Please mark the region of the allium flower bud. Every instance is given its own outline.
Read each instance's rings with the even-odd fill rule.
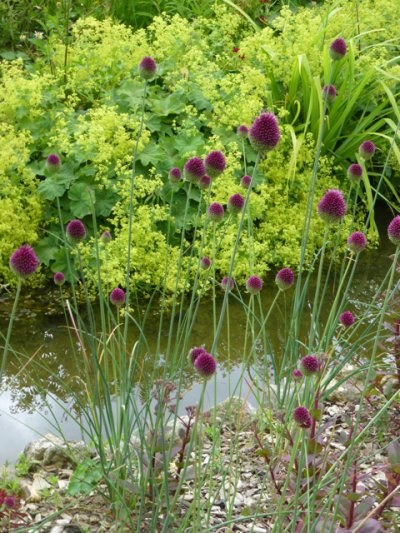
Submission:
[[[210,259],[206,256],[200,260],[200,267],[204,270],[210,269],[211,263]]]
[[[222,152],[217,150],[218,151],[213,151],[208,154],[205,159],[205,165],[206,173],[213,178],[218,176],[225,170],[226,166],[226,161],[224,156]]]
[[[347,47],[346,43],[344,39],[340,37],[340,38],[335,39],[331,44],[329,50],[330,57],[334,60],[338,60],[342,59],[345,55],[347,51]]]
[[[86,235],[86,231],[85,227],[82,222],[78,219],[74,219],[68,223],[66,229],[66,233],[67,237],[71,242],[76,244],[80,242],[84,239]]]
[[[251,176],[247,175],[244,175],[241,179],[241,184],[243,188],[248,189],[250,185],[252,180]]]
[[[232,278],[228,278],[226,275],[221,281],[221,287],[225,290],[231,291],[234,287],[234,281]]]
[[[117,307],[118,307],[122,306],[125,302],[125,291],[120,288],[116,288],[111,291],[110,296],[110,302]]]
[[[147,56],[145,56],[141,61],[138,66],[139,74],[142,79],[150,81],[151,80],[155,77],[157,68],[156,62],[151,57]]]
[[[331,84],[323,87],[322,91],[322,95],[325,96],[326,96],[326,98],[329,103],[333,103],[337,95],[337,92],[335,87]]]
[[[210,187],[212,183],[212,180],[210,176],[206,175],[205,175],[201,177],[198,184],[201,189],[206,189]]]
[[[207,353],[205,349],[202,347],[193,347],[189,352],[189,357],[190,357],[193,364],[194,364],[198,356],[204,353]]]
[[[227,207],[229,212],[235,215],[241,212],[243,208],[245,203],[245,199],[244,198],[241,194],[237,193],[231,196],[228,201]]]
[[[65,281],[65,275],[61,272],[56,272],[54,275],[53,279],[55,284],[58,286],[60,286],[64,285]]]
[[[299,381],[303,378],[303,374],[302,373],[299,369],[294,369],[292,373],[293,378],[297,381]]]
[[[28,277],[35,273],[39,265],[39,261],[33,249],[28,245],[21,245],[18,249],[14,251],[10,258],[9,263],[11,269],[18,277],[24,278]]]
[[[387,230],[390,241],[397,246],[400,246],[400,215],[397,215],[390,223]]]
[[[214,202],[208,207],[207,212],[208,217],[212,222],[217,223],[222,221],[224,217],[224,209],[222,205],[217,202]]]
[[[356,163],[354,163],[349,166],[347,170],[347,175],[350,181],[355,182],[359,182],[362,176],[363,172],[362,166]]]
[[[215,373],[216,369],[216,361],[212,355],[204,351],[203,353],[199,354],[196,358],[194,362],[194,366],[201,376],[205,377],[209,377]]]
[[[176,183],[180,181],[182,176],[181,170],[179,168],[175,167],[169,171],[169,172],[168,176],[171,183]]]
[[[309,376],[314,374],[318,372],[320,368],[320,364],[316,356],[312,355],[307,355],[301,359],[300,364],[301,367],[304,375]]]
[[[50,154],[47,158],[46,162],[46,166],[47,170],[51,173],[55,173],[59,171],[61,168],[61,161],[60,157],[56,154]]]
[[[355,320],[353,314],[349,311],[345,311],[340,315],[339,319],[342,325],[347,328],[354,324]]]
[[[263,287],[263,283],[262,279],[255,275],[253,275],[248,278],[246,282],[246,286],[247,290],[249,293],[254,295],[260,293]]]
[[[364,234],[365,233],[359,232],[361,231],[356,231],[351,234],[347,239],[347,243],[349,250],[356,254],[357,254],[364,250],[366,246],[367,242],[367,240]]]
[[[371,160],[375,153],[375,145],[372,141],[368,140],[365,140],[359,147],[359,152],[360,156],[364,158],[365,161]]]
[[[312,419],[310,414],[307,408],[303,406],[300,406],[293,410],[293,416],[294,420],[299,427],[306,429],[310,428],[312,424]]]
[[[258,117],[256,118],[250,129],[249,136],[250,142],[256,152],[265,152],[274,149],[280,140],[280,133],[276,116],[272,113],[263,113]]]
[[[318,213],[324,222],[331,224],[337,223],[341,221],[344,217],[346,213],[346,204],[341,191],[332,189],[333,190],[328,190],[320,201],[318,205]]]
[[[285,268],[280,270],[277,274],[275,278],[275,281],[277,285],[280,290],[285,290],[290,288],[294,283],[294,274],[291,268]]]
[[[184,174],[187,181],[192,182],[197,182],[206,173],[204,164],[201,158],[197,157],[193,157],[186,162],[184,166]]]
[[[249,132],[249,131],[248,127],[244,125],[240,125],[237,129],[237,134],[240,138],[244,139],[248,138]]]
[[[4,499],[4,506],[9,509],[12,509],[16,507],[17,501],[15,494],[10,496],[5,496]]]
[[[112,237],[110,231],[106,230],[104,230],[100,238],[101,242],[105,244],[108,244],[110,241],[111,243]]]

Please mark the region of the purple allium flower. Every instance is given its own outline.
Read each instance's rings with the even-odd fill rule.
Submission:
[[[322,91],[322,95],[325,96],[326,96],[327,100],[329,103],[333,103],[337,95],[337,92],[335,87],[331,84],[323,87]]]
[[[299,427],[306,429],[310,428],[312,424],[312,419],[310,414],[307,408],[303,406],[300,406],[293,410],[293,416],[294,420]]]
[[[226,166],[226,162],[225,157],[221,151],[217,150],[211,152],[206,156],[205,161],[205,165],[206,173],[210,175],[213,179],[218,176],[225,170]]]
[[[320,364],[318,359],[316,356],[312,355],[307,355],[301,359],[300,364],[301,367],[304,375],[309,376],[314,374],[318,372],[320,368]]]
[[[9,263],[11,270],[18,276],[22,278],[26,278],[35,273],[39,265],[39,261],[32,247],[28,245],[21,245],[18,249],[14,251],[10,258]]]
[[[388,234],[388,238],[392,241],[391,242],[397,246],[400,246],[400,215],[397,215],[390,223],[387,230]]]
[[[223,206],[219,203],[218,202],[214,202],[208,207],[207,212],[208,217],[212,222],[217,223],[222,221],[224,217],[224,210]]]
[[[359,152],[360,156],[364,158],[365,161],[372,159],[375,153],[375,145],[372,141],[368,140],[365,140],[359,147]]]
[[[198,184],[201,189],[206,189],[210,187],[212,183],[212,178],[209,176],[205,174],[205,175],[201,177]]]
[[[221,281],[221,287],[225,290],[232,290],[234,287],[234,281],[232,278],[228,278],[226,275]]]
[[[194,366],[201,376],[208,377],[214,374],[216,370],[216,362],[213,356],[205,351],[203,353],[199,354],[196,358],[194,362]]]
[[[206,173],[204,164],[201,158],[197,157],[193,157],[186,162],[184,166],[184,174],[187,181],[192,182],[196,182]]]
[[[139,64],[138,68],[140,77],[145,80],[152,80],[155,76],[157,68],[156,61],[155,63],[154,59],[148,56],[143,57],[143,58]]]
[[[112,241],[112,236],[110,232],[111,231],[105,230],[102,234],[100,238],[101,242],[105,244],[107,244]]]
[[[169,171],[169,172],[168,176],[171,183],[176,183],[180,181],[182,176],[181,170],[179,168],[175,167]]]
[[[240,125],[237,129],[237,134],[240,138],[245,139],[248,137],[249,131],[248,127],[244,125]]]
[[[340,37],[340,38],[335,39],[331,44],[329,50],[330,57],[334,60],[338,60],[342,59],[345,55],[347,51],[347,47],[346,43],[344,39]]]
[[[285,290],[290,288],[294,283],[294,273],[292,269],[288,268],[285,268],[280,270],[277,274],[275,278],[275,281],[277,285],[280,290]]]
[[[60,286],[64,285],[65,281],[65,275],[61,272],[56,272],[54,275],[53,279],[55,284],[59,286]]]
[[[200,267],[205,270],[209,269],[211,265],[211,261],[210,260],[207,256],[204,256],[200,261]]]
[[[244,175],[241,179],[241,184],[243,188],[248,189],[250,185],[252,180],[251,176],[247,175]]]
[[[61,161],[60,157],[56,154],[50,154],[47,158],[46,163],[46,167],[49,172],[54,173],[55,173],[60,170],[61,166]]]
[[[17,500],[15,495],[10,495],[12,496],[5,496],[3,502],[5,507],[9,509],[12,509],[16,507]]]
[[[359,182],[362,176],[363,172],[362,166],[361,165],[357,163],[353,163],[348,167],[347,171],[347,175],[350,180],[351,181],[355,182]]]
[[[190,357],[193,365],[198,356],[204,353],[207,353],[205,349],[202,347],[193,347],[189,352],[189,357]]]
[[[280,139],[280,133],[277,118],[273,113],[263,113],[257,117],[250,128],[249,135],[250,143],[257,152],[262,152],[269,151],[276,147]]]
[[[246,282],[246,286],[247,290],[250,294],[256,294],[260,293],[263,287],[263,283],[262,279],[255,275],[253,275],[248,278]]]
[[[227,207],[229,212],[230,212],[235,215],[241,212],[243,208],[245,203],[245,199],[244,198],[241,194],[237,193],[231,196],[228,201]]]
[[[347,328],[354,324],[355,320],[353,314],[349,311],[345,311],[340,315],[339,319],[342,325]]]
[[[303,373],[298,369],[294,369],[292,373],[293,378],[297,381],[300,381],[303,377]]]
[[[111,291],[110,296],[110,302],[114,305],[118,307],[122,306],[125,302],[125,291],[120,288],[116,288]]]
[[[320,201],[318,205],[318,213],[324,222],[331,224],[340,222],[344,217],[346,213],[346,204],[341,191],[339,190],[332,189],[328,190]]]
[[[84,224],[78,219],[74,219],[67,224],[66,229],[66,234],[69,240],[74,243],[79,243],[85,238],[86,234],[86,230]]]
[[[355,232],[354,232],[348,237],[347,242],[348,247],[353,253],[357,254],[364,250],[366,246],[367,242],[367,240],[364,234],[365,233],[359,232],[361,231],[357,231]]]

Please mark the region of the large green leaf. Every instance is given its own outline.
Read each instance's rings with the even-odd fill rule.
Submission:
[[[39,185],[37,191],[41,198],[52,201],[56,198],[62,196],[67,188],[66,184],[60,182],[56,180],[56,178],[49,177],[42,181]]]
[[[74,217],[83,218],[83,217],[92,213],[92,206],[95,202],[95,196],[93,192],[89,186],[85,183],[74,183],[70,189],[68,193],[68,197],[70,201],[70,210]]]

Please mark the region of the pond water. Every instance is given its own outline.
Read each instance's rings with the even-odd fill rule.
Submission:
[[[75,420],[72,400],[61,386],[59,380],[71,378],[76,369],[70,347],[70,339],[66,329],[64,316],[57,291],[50,290],[45,293],[24,293],[19,305],[12,341],[13,349],[25,355],[25,359],[31,357],[44,363],[51,369],[51,373],[36,368],[31,372],[9,354],[9,361],[5,381],[7,389],[0,396],[0,428],[1,432],[0,463],[16,460],[26,443],[48,432],[56,433],[60,429],[68,439],[81,439],[81,431]],[[239,381],[242,371],[244,330],[246,321],[242,305],[230,297],[229,307],[230,329],[222,334],[218,355],[218,366],[216,394],[218,402],[226,399]],[[389,255],[393,253],[393,246],[386,239],[385,232],[390,214],[382,213],[380,219],[382,242],[379,248],[362,254],[351,291],[350,297],[367,303],[376,292],[390,264]],[[211,303],[205,300],[200,309],[191,339],[191,346],[205,345],[208,349],[212,346],[213,335],[210,315]],[[196,376],[189,364],[185,383],[186,389],[180,410],[184,411],[184,406],[197,404],[202,386],[196,380]],[[268,332],[273,343],[278,346],[282,343],[285,333],[283,327],[282,310],[279,306],[269,320]],[[0,297],[0,331],[5,333],[13,300],[6,294]],[[262,293],[263,309],[268,309],[276,293],[276,288],[273,282],[273,275],[269,274],[265,277],[271,281],[267,282]],[[146,328],[146,336],[149,340],[150,348],[155,346],[158,327],[158,316],[155,311]],[[214,381],[206,385],[205,406],[210,407],[214,401]],[[245,381],[241,393],[251,401],[251,394]],[[166,344],[168,336],[168,320],[163,333],[162,344]],[[308,317],[304,316],[304,324],[307,329]],[[329,297],[334,298],[334,286]],[[59,427],[53,427],[56,419]],[[219,304],[223,296],[219,293]]]

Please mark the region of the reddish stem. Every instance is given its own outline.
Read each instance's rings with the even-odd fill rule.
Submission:
[[[353,500],[351,500],[349,514],[347,525],[347,527],[349,530],[352,526],[354,522],[355,506],[356,502]],[[356,463],[357,465],[357,460],[355,460],[353,468],[352,483],[352,491],[353,495],[356,494],[357,490],[357,470]]]

